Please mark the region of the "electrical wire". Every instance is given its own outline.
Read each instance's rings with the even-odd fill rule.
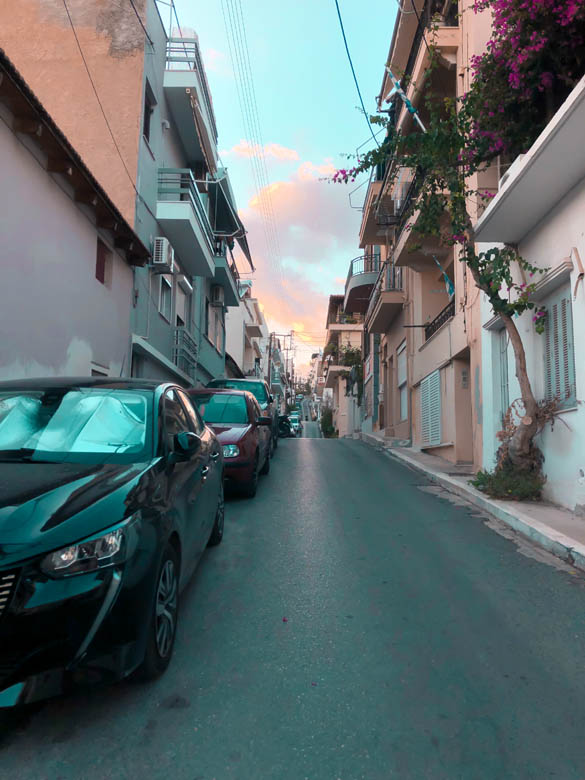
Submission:
[[[420,16],[416,8],[415,0],[411,0],[412,8],[413,6],[413,11],[416,16],[419,25],[422,25],[422,21]],[[432,57],[432,52],[426,39],[424,27],[422,30],[422,37],[428,52]]]
[[[154,50],[155,49],[154,44],[148,33],[146,28],[143,22],[135,5],[134,0],[129,0],[131,6],[140,24],[148,41]]]
[[[378,146],[379,146],[376,136],[373,131],[370,121],[368,117],[355,71],[348,45],[342,18],[339,6],[338,0],[334,0],[336,8],[340,26],[345,48],[355,84],[365,119],[373,139]]]

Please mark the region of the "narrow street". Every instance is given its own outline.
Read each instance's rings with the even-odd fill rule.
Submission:
[[[449,500],[412,471],[356,440],[281,440],[270,474],[261,480],[257,498],[228,501],[224,544],[207,551],[195,577],[183,595],[175,654],[167,675],[152,685],[129,683],[46,703],[18,725],[11,724],[0,737],[1,776],[29,780],[128,778],[324,780],[431,778],[455,779],[578,778],[585,777],[585,582],[582,576],[545,554],[502,537],[466,506]],[[305,437],[312,437],[315,424],[305,423]]]

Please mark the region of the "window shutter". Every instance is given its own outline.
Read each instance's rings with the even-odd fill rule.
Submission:
[[[546,301],[547,313],[547,323],[545,333],[545,396],[548,400],[558,397],[561,407],[574,406],[576,399],[574,349],[572,319],[572,312],[570,290],[565,290]]]
[[[424,379],[421,383],[420,387],[421,409],[421,433],[422,443],[427,446],[438,446],[441,442],[441,391],[440,372],[437,370]]]

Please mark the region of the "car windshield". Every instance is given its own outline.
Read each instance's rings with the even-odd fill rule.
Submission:
[[[107,462],[135,462],[152,457],[152,392],[104,388],[69,388],[0,391],[0,460],[15,460],[84,463]]]
[[[248,425],[248,412],[245,397],[241,395],[233,395],[226,393],[218,393],[214,394],[191,396],[205,422],[211,424]]]
[[[268,401],[265,385],[261,382],[257,382],[248,380],[231,380],[214,380],[207,386],[212,387],[241,390],[251,392],[255,397],[258,402],[262,405],[266,405]]]

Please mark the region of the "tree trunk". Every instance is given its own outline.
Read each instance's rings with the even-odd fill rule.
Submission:
[[[517,328],[512,318],[506,315],[501,315],[514,351],[515,363],[515,371],[521,390],[521,396],[525,412],[516,429],[509,443],[508,455],[511,461],[518,468],[528,471],[540,464],[539,453],[533,441],[538,430],[537,413],[537,403],[535,399],[527,372],[524,346]]]

